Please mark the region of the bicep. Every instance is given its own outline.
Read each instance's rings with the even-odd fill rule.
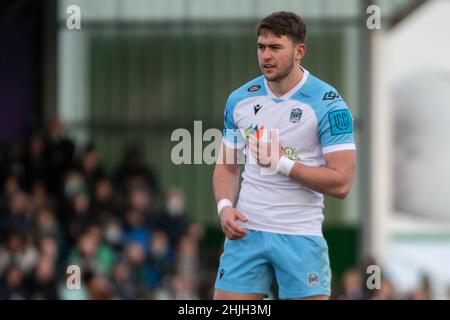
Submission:
[[[220,166],[226,169],[231,172],[238,172],[240,164],[243,160],[243,148],[233,148],[227,147],[226,143],[222,143],[219,152],[218,160],[216,164],[216,167]]]
[[[341,151],[331,152],[324,155],[325,162],[327,167],[335,170],[342,174],[347,178],[352,179],[353,177],[356,165],[356,150],[343,150]]]

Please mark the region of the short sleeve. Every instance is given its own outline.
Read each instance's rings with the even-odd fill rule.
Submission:
[[[236,124],[234,120],[233,113],[234,108],[237,102],[233,101],[231,96],[228,99],[225,109],[224,118],[224,128],[223,132],[225,145],[229,148],[238,149],[245,147],[245,139],[241,131]]]
[[[319,137],[323,153],[327,153],[344,150],[354,150],[356,149],[353,132],[353,118],[351,112],[345,103],[343,102],[330,108],[323,113],[319,123]]]

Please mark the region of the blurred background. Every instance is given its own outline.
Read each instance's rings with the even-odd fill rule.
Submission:
[[[171,158],[173,130],[184,127],[194,136],[194,121],[202,121],[203,132],[210,128],[222,129],[224,108],[229,92],[261,74],[257,65],[255,26],[259,20],[274,11],[289,10],[301,15],[307,24],[307,54],[302,66],[337,88],[352,110],[358,151],[358,167],[353,190],[345,202],[326,197],[324,235],[328,242],[333,273],[333,299],[450,299],[450,290],[450,110],[450,21],[450,1],[444,0],[243,0],[83,0],[2,0],[0,10],[0,299],[210,299],[224,238],[219,225],[211,186],[212,164],[173,165]],[[67,266],[76,264],[82,271],[82,289],[71,290],[66,287]],[[375,264],[381,267],[381,289],[367,289],[367,266]],[[73,29],[73,4],[80,10],[80,29]],[[374,15],[380,13],[380,28],[371,29]],[[192,149],[192,160],[200,151]],[[277,298],[275,286],[270,300]]]

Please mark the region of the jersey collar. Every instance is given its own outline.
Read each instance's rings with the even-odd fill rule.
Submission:
[[[304,73],[302,79],[297,83],[295,87],[281,97],[277,97],[270,89],[266,79],[264,77],[264,83],[266,91],[268,94],[268,96],[275,100],[279,102],[290,98],[290,97],[302,87],[307,80],[309,73],[307,70],[302,67],[301,68]]]

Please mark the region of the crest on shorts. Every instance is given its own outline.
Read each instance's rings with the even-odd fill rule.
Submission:
[[[308,276],[308,285],[311,286],[315,286],[319,285],[319,281],[318,276],[316,273],[309,273]]]
[[[299,108],[295,108],[291,110],[290,117],[290,122],[295,123],[301,122],[300,121],[302,114],[302,110]]]

